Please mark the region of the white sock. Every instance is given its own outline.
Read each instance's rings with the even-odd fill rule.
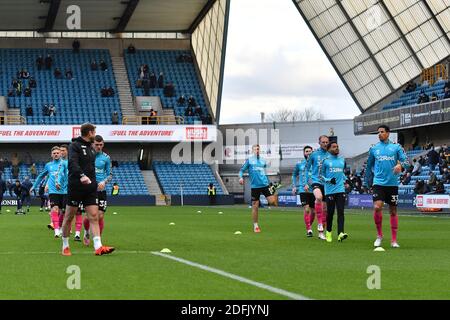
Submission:
[[[76,231],[75,236],[76,237],[80,237],[80,231]]]
[[[254,228],[260,227],[258,225],[258,223],[254,223]]]
[[[94,249],[96,250],[100,248],[101,246],[102,248],[101,237],[99,236],[95,236],[97,237],[93,237]]]
[[[62,237],[63,245],[63,249],[64,249],[68,247],[69,247],[69,238]]]
[[[60,234],[60,233],[59,229],[54,229],[55,236]]]

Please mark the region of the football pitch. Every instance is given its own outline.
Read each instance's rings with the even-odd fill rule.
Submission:
[[[346,230],[350,237],[342,243],[337,242],[336,231],[332,243],[319,240],[316,232],[313,238],[306,238],[302,212],[298,209],[264,209],[260,211],[261,234],[253,234],[249,208],[234,206],[227,207],[110,207],[106,213],[103,243],[116,247],[116,252],[108,256],[94,257],[92,247],[83,247],[82,243],[71,241],[72,257],[60,256],[61,240],[53,238],[53,232],[46,228],[50,216],[33,207],[28,215],[17,216],[3,208],[0,218],[0,299],[188,299],[249,300],[262,299],[450,299],[450,218],[446,216],[399,216],[399,249],[390,249],[389,215],[385,212],[383,224],[385,252],[373,252],[375,230],[371,210],[346,210]],[[372,287],[375,268],[379,289]],[[171,249],[171,253],[161,254],[163,248]],[[78,289],[69,283],[80,283]],[[76,273],[78,282],[71,281]]]

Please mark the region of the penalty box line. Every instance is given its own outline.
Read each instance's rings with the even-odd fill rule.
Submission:
[[[224,277],[228,278],[257,287],[261,289],[287,297],[294,300],[309,300],[311,299],[302,295],[267,285],[263,283],[257,282],[234,274],[226,272],[222,270],[214,268],[194,262],[180,258],[170,255],[158,252],[150,252],[154,255],[160,256],[164,258],[176,261],[180,263],[188,265],[202,270],[220,275]]]

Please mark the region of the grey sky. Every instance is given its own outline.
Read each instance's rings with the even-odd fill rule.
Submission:
[[[241,0],[232,2],[231,6],[227,46],[227,52],[220,124],[260,122],[260,112],[269,113],[277,108],[293,108],[301,110],[307,107],[315,107],[325,114],[327,119],[348,119],[360,114],[359,110],[326,57],[291,0]]]

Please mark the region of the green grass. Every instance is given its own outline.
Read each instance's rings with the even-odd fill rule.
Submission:
[[[306,238],[301,210],[262,210],[260,216],[261,234],[253,234],[249,209],[240,207],[205,208],[189,207],[153,207],[147,208],[125,207],[111,207],[107,211],[103,242],[118,249],[112,255],[99,257],[93,256],[93,249],[71,241],[72,257],[60,256],[61,241],[53,238],[53,233],[45,228],[49,220],[47,213],[39,213],[35,207],[29,215],[17,216],[7,212],[5,206],[0,217],[0,299],[246,299],[288,299],[283,296],[246,284],[151,254],[150,252],[168,248],[172,250],[172,255],[215,268],[314,299],[450,299],[450,218],[444,217],[402,216],[399,220],[399,237],[400,249],[391,249],[389,245],[390,235],[388,214],[384,217],[385,252],[373,252],[375,229],[370,211],[346,211],[346,229],[350,238],[339,244],[334,232],[334,242],[329,244],[315,238]],[[70,275],[65,271],[72,264],[81,268],[81,290],[68,290],[65,284]],[[381,267],[381,290],[369,290],[366,285],[369,275],[366,270],[371,264]],[[238,229],[242,235],[233,235]]]

